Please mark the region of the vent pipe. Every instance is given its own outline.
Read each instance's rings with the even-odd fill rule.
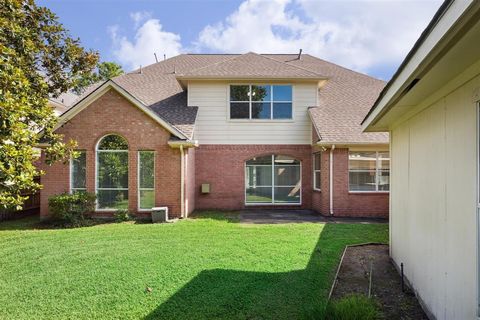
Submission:
[[[303,50],[301,49],[300,48],[297,59],[300,60],[301,60],[301,55]]]

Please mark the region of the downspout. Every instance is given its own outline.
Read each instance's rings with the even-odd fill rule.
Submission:
[[[334,159],[333,152],[335,148],[335,145],[332,145],[330,149],[329,158],[329,193],[330,199],[329,203],[330,207],[330,214],[332,215],[334,214],[333,205],[333,159]]]
[[[180,148],[181,162],[181,188],[180,192],[181,198],[181,217],[184,218],[185,218],[185,202],[184,204],[185,196],[184,194],[185,190],[185,177],[184,158],[184,152],[183,145],[180,145],[179,148]]]

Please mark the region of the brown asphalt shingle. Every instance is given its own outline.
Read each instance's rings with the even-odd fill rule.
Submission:
[[[241,79],[250,79],[254,78],[269,79],[324,79],[325,77],[320,74],[302,68],[291,64],[287,64],[281,61],[271,58],[266,55],[261,55],[250,52],[245,54],[232,57],[232,58],[207,66],[185,72],[177,75],[182,78],[193,78],[197,79],[212,78]]]
[[[271,55],[269,56],[290,64],[301,67],[326,76],[328,80],[324,86],[319,90],[318,106],[313,106],[309,110],[313,123],[320,135],[320,140],[324,143],[377,143],[381,144],[389,142],[388,133],[362,133],[361,122],[373,104],[386,83],[380,80],[371,77],[342,67],[304,53],[299,61],[296,55]]]
[[[187,93],[178,82],[177,77],[212,77],[237,78],[245,77],[258,78],[294,78],[317,79],[328,78],[327,83],[319,90],[319,105],[309,109],[312,120],[321,137],[322,142],[329,143],[349,142],[354,143],[388,143],[388,133],[362,133],[360,123],[386,83],[306,54],[304,53],[299,60],[297,54],[271,54],[259,55],[251,52],[243,55],[220,54],[182,54],[143,68],[117,77],[112,80],[154,111],[162,118],[189,138],[193,137],[197,108],[187,106]]]

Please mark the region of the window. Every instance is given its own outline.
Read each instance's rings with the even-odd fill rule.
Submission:
[[[96,179],[97,205],[97,209],[104,210],[128,209],[128,146],[127,142],[124,138],[117,135],[107,135],[101,139],[97,146]]]
[[[313,154],[313,158],[314,178],[314,190],[321,190],[321,152],[318,152]]]
[[[389,174],[390,160],[388,152],[367,152],[349,152],[349,191],[366,191],[370,192],[389,191]]]
[[[76,158],[72,158],[70,162],[70,189],[71,193],[82,191],[86,191],[86,151],[77,151],[80,155]]]
[[[138,161],[139,165],[138,170],[138,197],[139,201],[138,205],[140,210],[149,210],[155,206],[155,151],[138,151]]]
[[[246,162],[246,169],[245,174],[246,184],[246,204],[301,204],[301,177],[300,162],[288,156],[274,155],[268,155],[251,159]]]
[[[269,120],[274,119],[292,119],[292,85],[230,85],[230,119],[249,119],[260,120],[265,119]]]

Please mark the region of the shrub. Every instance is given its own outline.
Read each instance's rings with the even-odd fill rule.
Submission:
[[[127,209],[118,209],[114,214],[115,219],[117,222],[121,222],[133,220],[133,214]]]
[[[85,218],[86,213],[94,211],[95,207],[96,194],[85,192],[76,192],[72,194],[64,193],[50,197],[48,201],[51,215],[54,219],[71,224],[77,224],[82,222]]]
[[[348,296],[337,301],[333,301],[327,306],[326,313],[326,319],[345,320],[374,320],[379,319],[380,313],[377,305],[375,301],[363,295],[357,295]]]
[[[345,297],[339,300],[332,300],[325,304],[321,304],[314,306],[311,310],[307,310],[305,318],[319,320],[374,320],[381,319],[381,313],[377,304],[374,300],[363,295],[356,294]]]

